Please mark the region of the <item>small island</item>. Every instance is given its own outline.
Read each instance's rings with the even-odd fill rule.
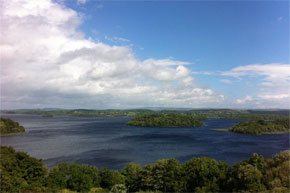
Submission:
[[[136,117],[131,120],[126,124],[132,126],[152,127],[194,127],[203,126],[203,122],[198,118],[195,116],[188,115],[172,114],[152,114],[148,115],[145,115]]]
[[[262,120],[254,121],[242,122],[235,125],[228,129],[218,129],[224,131],[226,130],[232,132],[240,133],[245,134],[255,134],[253,135],[262,134],[271,134],[286,133],[290,132],[289,121],[289,119],[279,119],[281,120],[268,121]]]
[[[8,118],[1,118],[0,123],[0,132],[1,136],[11,135],[20,134],[25,132],[25,128],[18,123]]]

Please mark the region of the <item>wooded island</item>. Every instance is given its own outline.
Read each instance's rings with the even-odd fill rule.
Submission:
[[[203,121],[202,123],[201,119],[196,116],[189,115],[171,114],[151,114],[149,115],[145,115],[136,117],[131,120],[126,124],[129,125],[134,126],[151,127],[194,127],[203,126]]]
[[[282,133],[286,133],[290,131],[289,123],[289,119],[279,119],[281,120],[267,121],[263,120],[255,121],[242,122],[235,125],[228,129],[228,131],[245,134],[269,134]]]

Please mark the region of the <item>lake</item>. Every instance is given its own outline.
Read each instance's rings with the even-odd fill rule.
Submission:
[[[73,162],[84,164],[94,165],[99,168],[118,169],[122,169],[127,163],[132,162],[138,163],[143,165],[164,158],[175,158],[183,162],[197,156],[207,156],[219,160],[223,160],[230,164],[247,159],[255,152],[261,154],[266,157],[271,157],[283,150],[289,149],[289,134],[253,135],[247,135],[221,131],[212,130],[212,128],[228,128],[241,120],[211,119],[204,121],[205,126],[193,128],[155,128],[126,126],[126,122],[131,118],[117,117],[67,117],[63,116],[45,117],[34,115],[1,115],[10,118],[18,122],[26,128],[27,133],[21,135],[7,136],[1,137],[1,144],[7,146],[13,146],[16,150],[25,152],[34,157],[41,158],[49,168],[63,162]]]

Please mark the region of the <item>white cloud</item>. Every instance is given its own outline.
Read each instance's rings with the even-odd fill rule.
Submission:
[[[108,37],[106,34],[105,39],[107,40],[114,43],[125,42],[127,43],[131,41],[125,38],[119,37],[113,36],[115,37]]]
[[[264,82],[260,85],[263,86],[268,87],[272,87],[284,89],[286,88],[286,91],[289,87],[290,79],[290,65],[288,64],[273,63],[271,64],[254,64],[243,66],[236,67],[229,71],[223,72],[222,75],[226,76],[230,76],[238,78],[246,76],[255,77],[259,76],[263,78]]]
[[[273,64],[253,64],[244,66],[240,66],[232,69],[233,70],[227,71],[222,73],[223,76],[229,76],[237,78],[243,78],[254,77],[255,79],[262,78],[262,82],[255,86],[259,87],[256,92],[256,101],[259,101],[259,103],[263,103],[267,107],[277,107],[284,108],[289,107],[290,101],[290,64],[271,63]]]
[[[273,94],[275,95],[271,94],[269,95],[260,95],[259,97],[263,99],[269,100],[278,99],[290,99],[290,94]]]
[[[246,96],[245,98],[241,99],[237,99],[236,102],[238,104],[243,104],[248,102],[253,101],[253,97],[251,96]]]
[[[159,81],[170,81],[177,80],[188,77],[190,74],[190,70],[185,67],[181,65],[179,65],[175,68],[166,66],[158,65],[158,59],[155,64],[155,61],[152,61],[152,63],[149,63],[145,61],[145,64],[143,61],[141,69],[145,76],[154,80]]]
[[[222,79],[219,81],[227,84],[231,84],[233,82],[230,80],[226,79]]]
[[[202,88],[195,83],[189,68],[184,66],[190,63],[169,59],[150,59],[142,61],[136,57],[129,46],[110,46],[100,42],[96,43],[89,39],[85,39],[82,33],[76,30],[82,19],[75,11],[64,6],[48,0],[31,1],[27,0],[8,0],[3,2],[0,12],[2,20],[1,39],[0,45],[1,69],[1,100],[3,108],[25,108],[58,106],[64,108],[103,108],[159,106],[200,107],[216,105],[224,100],[224,96],[207,88]],[[119,41],[125,40],[118,38]]]
[[[77,0],[77,4],[85,4],[87,1],[88,0]]]
[[[160,59],[158,60],[150,58],[150,59],[145,60],[143,63],[145,65],[153,65],[151,64],[158,66],[174,66],[183,65],[187,65],[191,64],[189,62],[179,61],[174,60],[170,59]]]

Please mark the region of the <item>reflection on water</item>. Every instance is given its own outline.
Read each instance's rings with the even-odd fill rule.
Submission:
[[[266,157],[271,157],[282,150],[289,149],[289,134],[263,135],[247,135],[211,130],[211,128],[227,128],[240,121],[236,120],[217,119],[205,120],[205,127],[189,128],[151,128],[126,126],[126,122],[131,118],[111,117],[45,117],[30,115],[1,115],[4,117],[8,117],[18,122],[26,128],[27,132],[22,135],[1,137],[1,144],[13,146],[16,150],[28,152],[32,156],[43,159],[46,164],[51,167],[63,161],[70,162],[83,163],[97,166],[98,168],[121,169],[126,163],[133,162],[143,164],[152,163],[159,159],[174,157],[182,162],[184,162],[195,156],[208,156],[219,160],[223,160],[230,164],[249,158],[255,152],[263,155]]]

